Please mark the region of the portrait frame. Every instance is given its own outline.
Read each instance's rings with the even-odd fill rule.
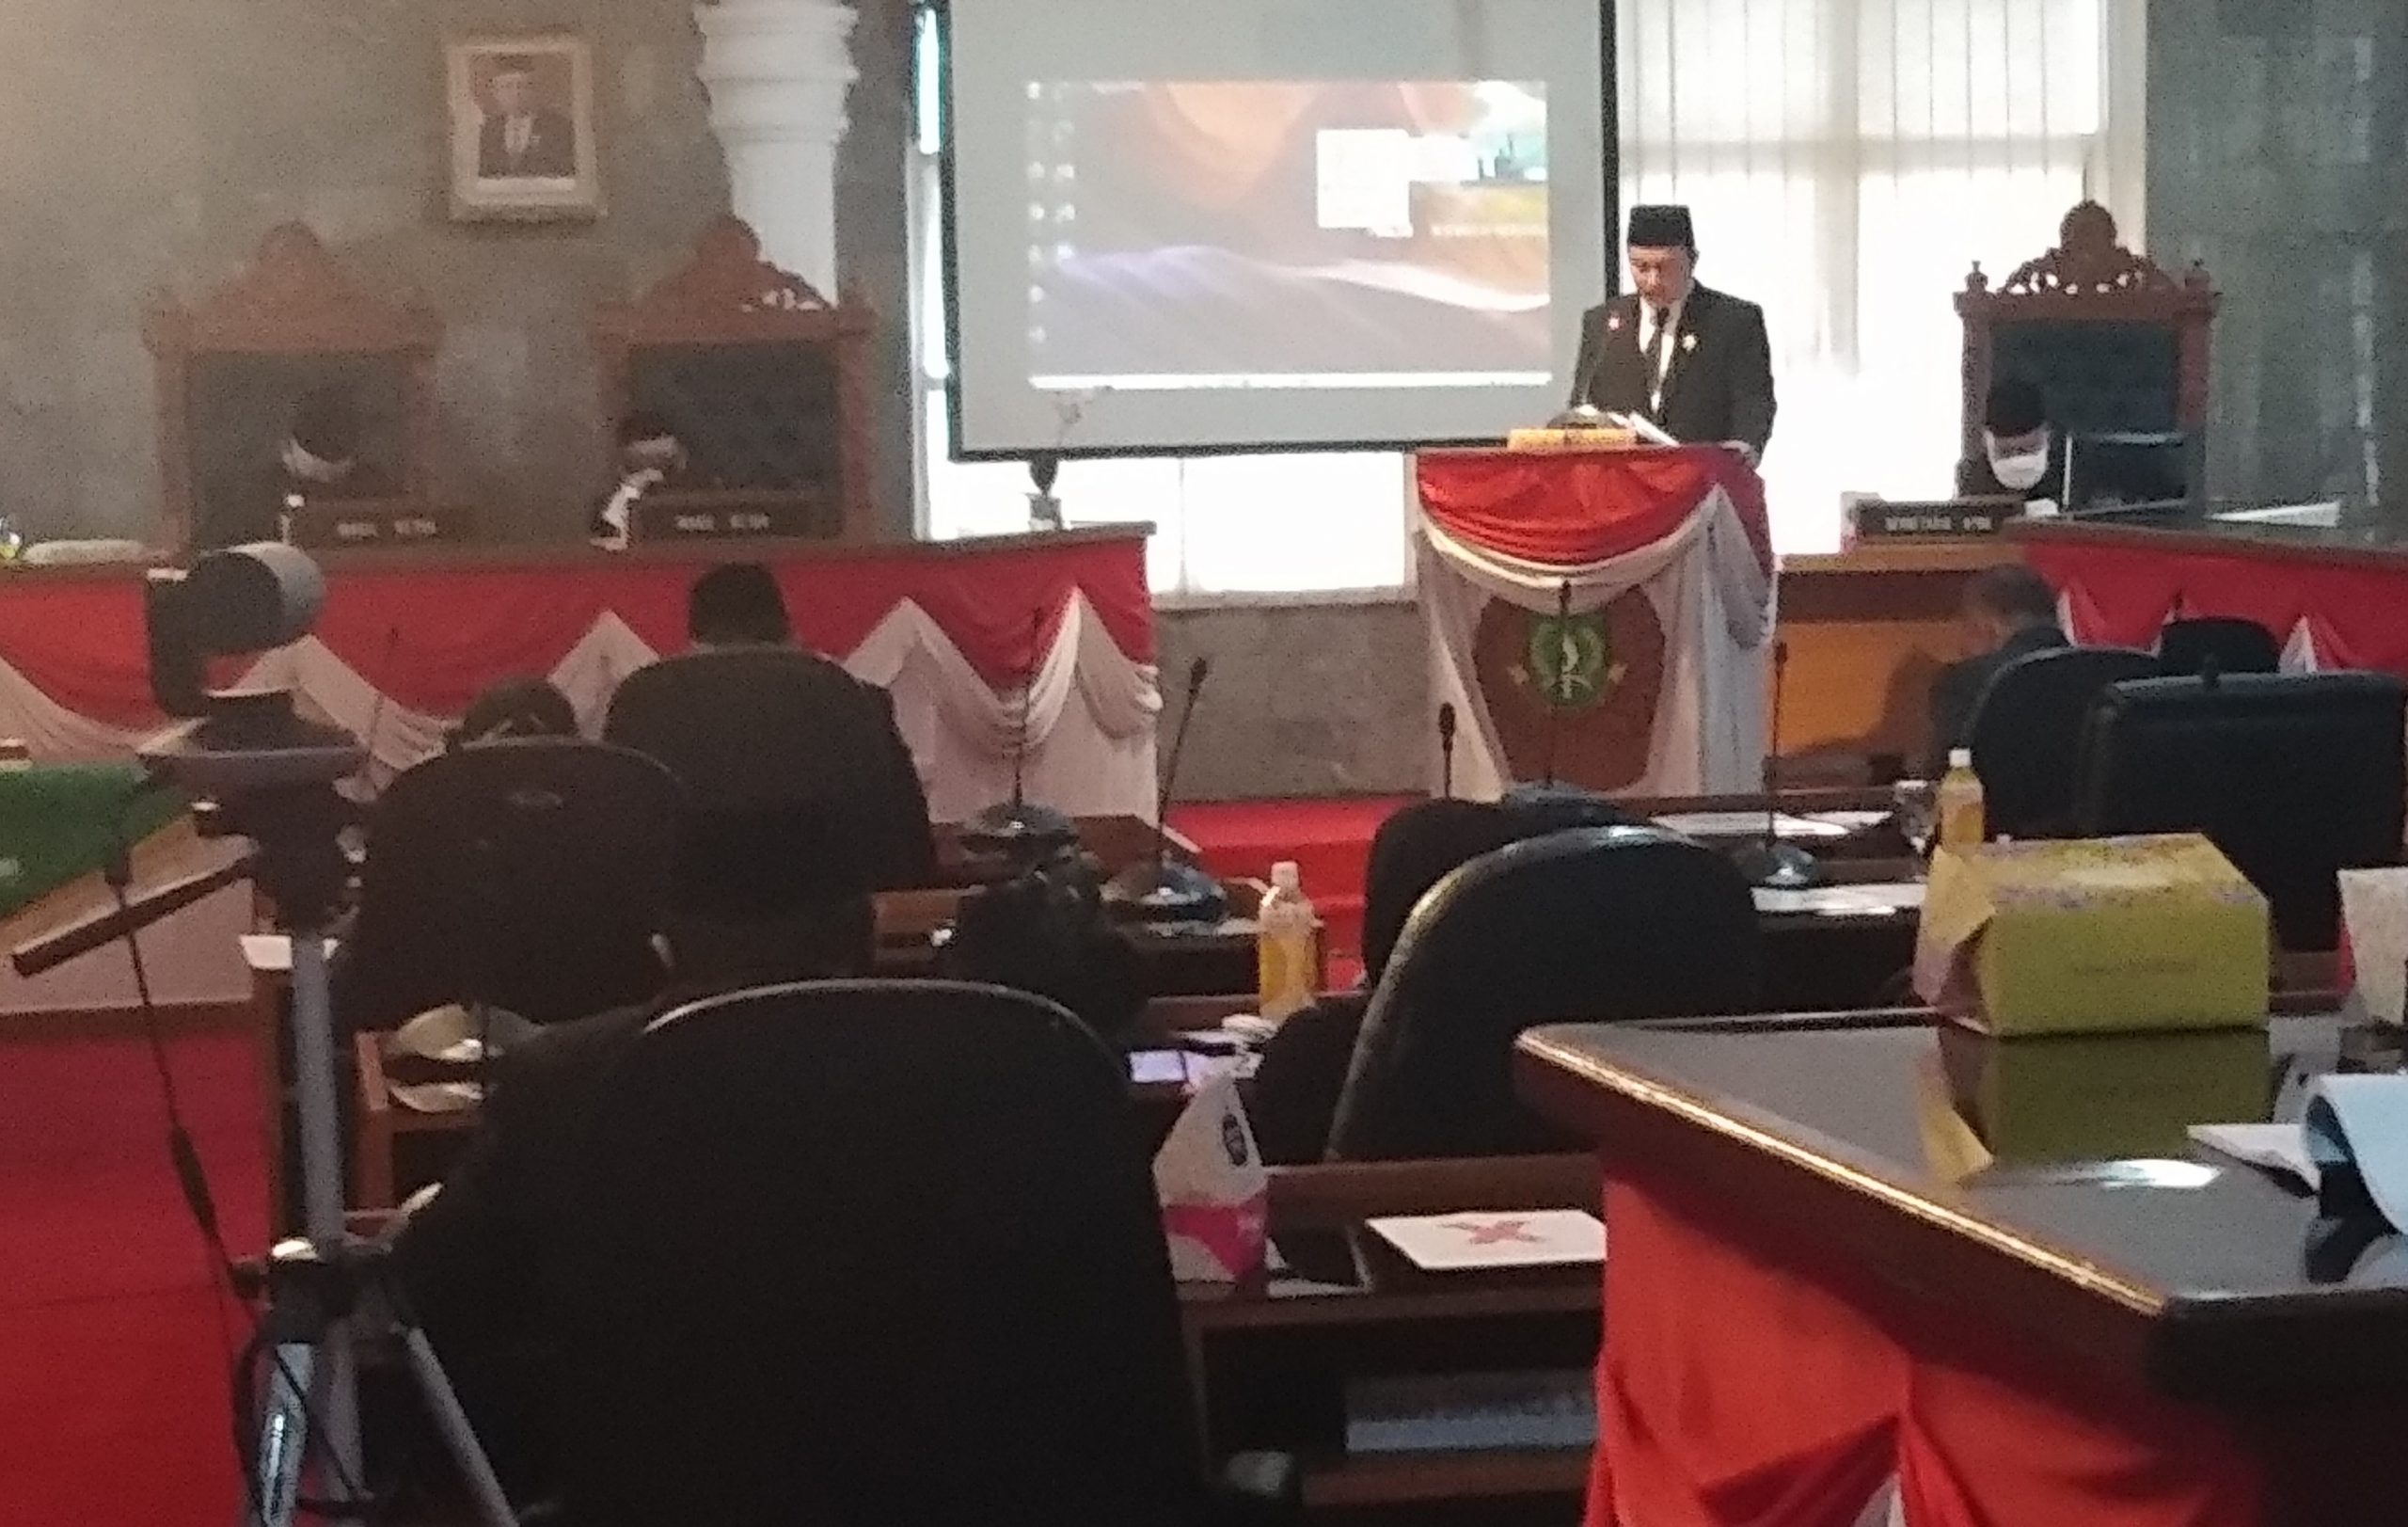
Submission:
[[[605,210],[595,128],[594,52],[585,39],[564,31],[458,38],[445,43],[449,204],[454,221],[536,222],[594,219]]]

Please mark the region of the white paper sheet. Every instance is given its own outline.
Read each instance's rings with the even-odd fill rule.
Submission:
[[[1606,1253],[1606,1228],[1596,1217],[1577,1210],[1523,1210],[1515,1211],[1465,1211],[1446,1215],[1372,1218],[1367,1225],[1424,1271],[1602,1263]]]
[[[2303,1127],[2294,1123],[2201,1124],[2189,1126],[2188,1135],[2195,1142],[2218,1153],[2292,1179],[2312,1189],[2319,1184],[2320,1172],[2309,1153]]]
[[[1751,892],[1757,912],[1765,914],[1799,914],[1837,917],[1873,917],[1893,915],[1902,911],[1919,909],[1924,903],[1925,887],[1921,882],[1831,885],[1792,890],[1758,887]]]
[[[2337,1074],[2321,1078],[2312,1092],[2304,1127],[2308,1153],[2321,1171],[2345,1164],[2354,1164],[2374,1204],[2395,1229],[2408,1227],[2408,1074]]]
[[[2338,879],[2356,988],[2370,1016],[2395,1025],[2403,1021],[2403,995],[2408,995],[2408,867],[2340,869]]]

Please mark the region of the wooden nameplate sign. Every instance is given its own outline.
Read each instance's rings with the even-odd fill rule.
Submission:
[[[1983,537],[1996,535],[2007,522],[2021,517],[2025,502],[2019,497],[1991,496],[1925,501],[1898,501],[1871,498],[1849,502],[1846,526],[1850,540],[1856,543],[1920,539]]]
[[[392,548],[459,542],[469,538],[469,514],[459,508],[435,508],[411,500],[362,500],[354,501],[323,501],[304,506],[293,514],[291,535],[295,544],[309,549]]]
[[[798,537],[828,539],[839,535],[843,530],[841,507],[834,495],[797,489],[761,492],[714,491],[656,493],[637,501],[631,526],[631,539],[642,542]]]

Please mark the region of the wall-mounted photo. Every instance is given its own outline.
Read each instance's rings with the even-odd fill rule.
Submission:
[[[592,218],[603,210],[595,137],[592,52],[585,40],[564,34],[461,40],[447,46],[452,215],[458,220]]]

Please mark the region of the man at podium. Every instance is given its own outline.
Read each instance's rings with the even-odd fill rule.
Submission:
[[[1569,406],[1643,416],[1684,443],[1733,443],[1753,467],[1766,445],[1776,410],[1766,325],[1759,306],[1698,284],[1694,278],[1697,250],[1689,210],[1685,206],[1641,205],[1631,211],[1624,246],[1634,291],[1585,312]]]

